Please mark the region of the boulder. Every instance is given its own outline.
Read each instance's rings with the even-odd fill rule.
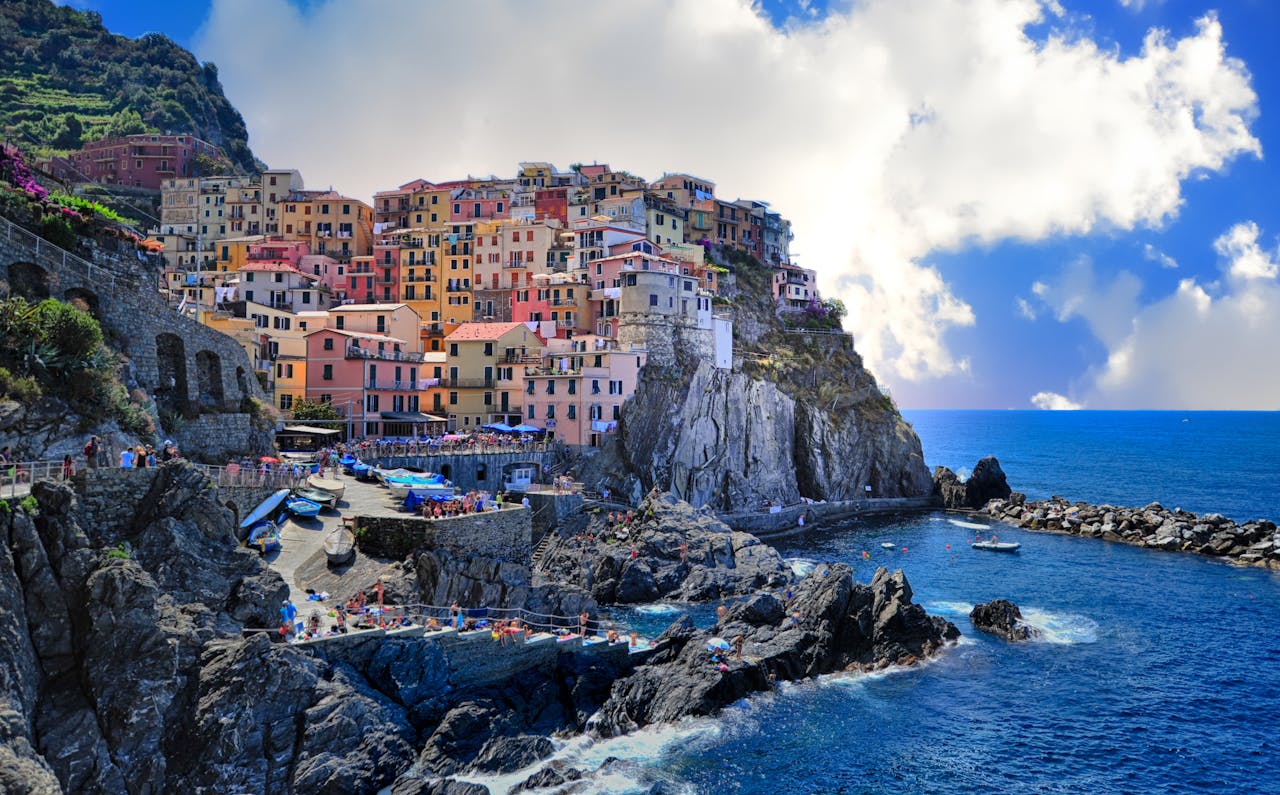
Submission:
[[[1039,628],[1023,623],[1020,609],[1013,602],[1003,599],[997,599],[975,606],[968,616],[976,629],[1003,637],[1007,641],[1016,642],[1034,639],[1042,634]]]
[[[946,509],[967,510],[982,509],[991,499],[1008,500],[1013,493],[998,461],[993,455],[982,458],[976,465],[970,477],[962,483],[950,469],[940,466],[935,468],[933,476],[933,493]],[[1019,494],[1022,501],[1026,498]]]

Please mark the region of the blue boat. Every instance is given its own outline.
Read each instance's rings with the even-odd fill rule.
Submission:
[[[361,461],[357,461],[351,468],[351,474],[358,479],[364,481],[376,479],[373,473],[374,467]]]
[[[249,533],[247,545],[257,549],[262,554],[264,554],[281,549],[281,538],[279,529],[275,523],[268,520],[253,526]]]
[[[286,501],[285,506],[289,513],[301,517],[314,517],[318,515],[321,510],[321,505],[308,499],[301,497],[294,497]]]
[[[345,474],[353,475],[355,465],[359,463],[359,459],[349,454],[346,454],[341,457],[338,462]]]
[[[282,504],[288,497],[290,493],[288,489],[281,489],[274,493],[250,512],[240,523],[238,537],[242,539],[246,538],[253,527],[267,521],[278,512]]]

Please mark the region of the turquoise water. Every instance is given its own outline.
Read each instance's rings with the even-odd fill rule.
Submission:
[[[1280,793],[1280,573],[1234,567],[1198,556],[1150,551],[1088,539],[1000,529],[1000,538],[1024,543],[1017,556],[969,550],[973,518],[936,513],[851,522],[780,540],[777,545],[798,569],[843,560],[865,581],[879,564],[906,571],[919,603],[955,622],[965,637],[939,659],[919,668],[872,676],[833,675],[739,702],[714,719],[695,720],[585,749],[565,749],[570,760],[631,759],[630,773],[595,782],[597,791],[624,792],[661,778],[674,791],[705,793]],[[909,412],[932,464],[969,467],[987,452],[999,456],[1016,490],[1127,504],[1156,500],[1194,510],[1279,518],[1273,463],[1280,461],[1280,416],[1268,414]],[[1017,645],[974,632],[966,617],[973,603],[1009,597],[1047,634],[1041,641]],[[662,626],[678,613],[650,611],[643,619]],[[712,621],[706,608],[696,609],[695,621]]]

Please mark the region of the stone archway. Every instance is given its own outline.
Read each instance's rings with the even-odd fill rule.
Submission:
[[[20,296],[36,301],[49,298],[52,294],[53,275],[41,266],[28,262],[16,262],[9,265],[8,272],[9,295]]]
[[[64,291],[63,296],[65,301],[79,308],[89,312],[96,319],[101,320],[100,308],[98,296],[90,290],[78,287],[73,287]]]
[[[185,410],[188,397],[188,386],[185,347],[183,340],[175,334],[165,332],[156,336],[157,373],[158,379],[154,392],[157,406],[177,411]]]
[[[198,401],[202,407],[221,409],[225,399],[223,385],[220,358],[217,354],[207,350],[197,352],[195,361],[196,367]]]

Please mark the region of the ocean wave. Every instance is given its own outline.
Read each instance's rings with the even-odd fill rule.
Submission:
[[[990,530],[994,528],[994,525],[976,523],[953,519],[947,519],[948,522],[953,525],[969,529],[982,530]]]
[[[799,577],[806,577],[817,565],[817,561],[806,558],[797,557],[793,558],[787,558],[784,560],[789,566],[792,572]]]
[[[1021,611],[1024,623],[1040,630],[1043,635],[1038,639],[1042,642],[1059,645],[1090,644],[1098,641],[1099,625],[1089,617],[1068,613],[1056,613],[1035,608],[1021,607]]]
[[[632,606],[631,609],[638,613],[653,615],[664,615],[682,612],[687,608],[684,606],[665,603],[655,603],[653,604],[641,604]]]
[[[930,601],[923,604],[925,608],[929,613],[938,613],[946,615],[962,615],[967,617],[973,609],[975,605],[971,603],[956,601]]]

